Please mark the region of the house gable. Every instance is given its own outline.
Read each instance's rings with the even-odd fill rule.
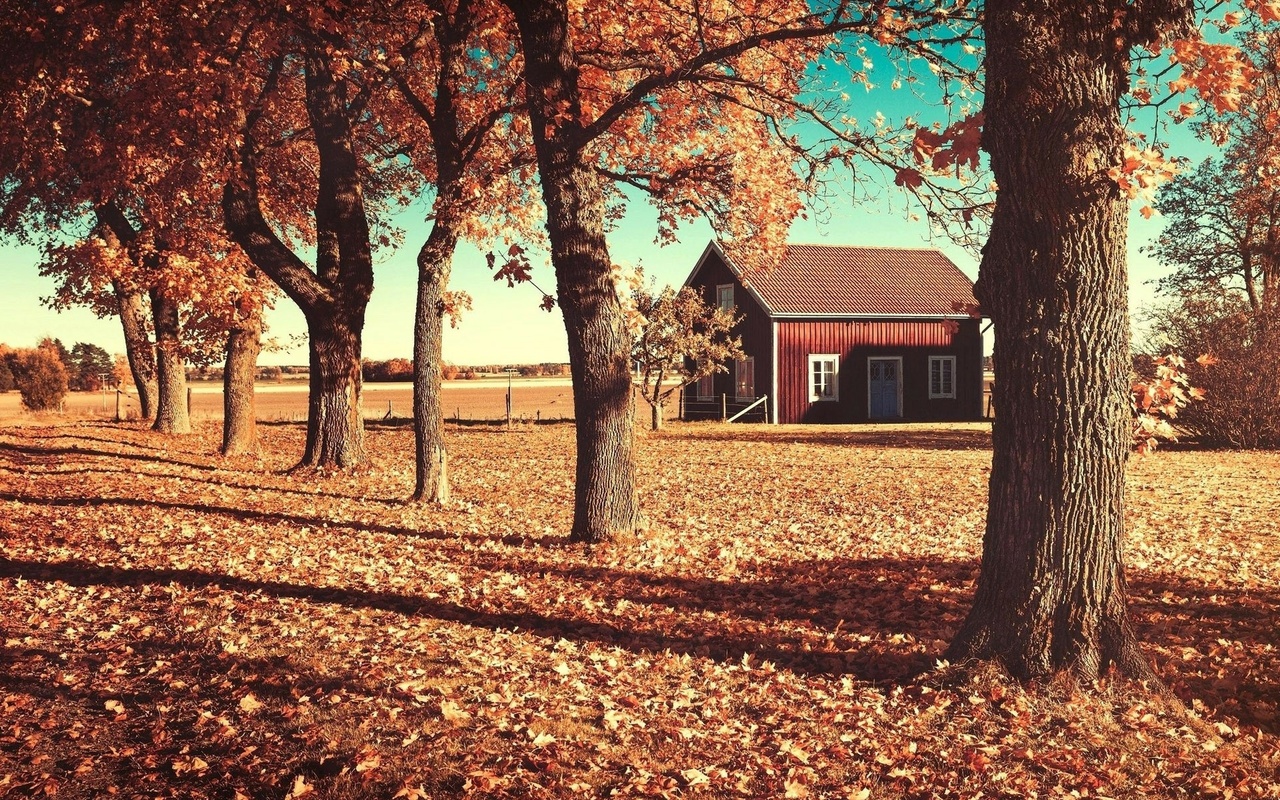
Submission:
[[[683,285],[693,287],[708,305],[715,306],[717,302],[717,286],[732,285],[734,305],[740,320],[733,333],[741,337],[744,353],[751,363],[742,365],[728,364],[728,372],[715,375],[709,387],[689,387],[689,391],[695,393],[709,389],[713,398],[725,397],[728,402],[747,399],[738,393],[745,388],[754,397],[772,393],[771,382],[773,371],[773,325],[768,311],[755,293],[740,280],[721,249],[714,241],[706,249]],[[747,380],[740,380],[737,372],[739,368],[753,370]]]

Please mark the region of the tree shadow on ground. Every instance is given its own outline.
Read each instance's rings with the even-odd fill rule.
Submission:
[[[72,796],[101,797],[129,785],[158,797],[163,790],[178,796],[202,796],[212,775],[174,768],[197,757],[219,765],[221,781],[252,789],[253,796],[281,796],[293,774],[318,775],[313,750],[293,734],[298,730],[293,711],[302,695],[317,701],[335,694],[374,696],[385,690],[376,676],[348,671],[331,672],[289,655],[249,657],[228,652],[223,642],[184,627],[161,592],[149,598],[133,598],[148,609],[132,608],[161,627],[167,619],[175,624],[140,635],[135,632],[64,652],[10,645],[19,637],[0,636],[0,693],[13,716],[6,730],[70,730],[74,737],[27,736],[0,740],[0,754],[46,765],[40,770],[46,777],[75,775],[71,785],[61,787]],[[329,754],[339,765],[351,762],[351,748]],[[241,702],[250,695],[260,705],[247,714]],[[95,765],[93,770],[77,769],[90,754]],[[396,787],[389,785],[381,796],[389,797]],[[125,683],[112,676],[131,675]]]
[[[32,459],[47,460],[59,460],[70,457],[115,458],[146,463],[165,463],[188,468],[206,471],[222,471],[235,472],[239,470],[232,468],[173,458],[151,453],[114,452],[87,447],[69,446],[36,446],[0,443],[0,453],[8,453],[16,461],[25,465],[33,463]]]
[[[91,507],[127,507],[189,512],[227,516],[242,522],[261,524],[278,524],[311,529],[345,529],[430,540],[455,541],[462,539],[493,541],[514,545],[521,545],[541,541],[538,537],[518,535],[455,533],[440,529],[418,529],[366,522],[278,512],[249,510],[236,507],[166,501],[127,497],[44,497],[0,491],[0,501],[4,501],[48,507],[84,508]]]
[[[258,492],[269,492],[321,499],[345,498],[389,506],[404,505],[407,501],[402,498],[343,494],[328,486],[319,486],[313,491],[292,487],[265,485],[252,480],[264,474],[282,474],[290,471],[246,470],[229,465],[214,465],[163,457],[146,453],[116,452],[83,447],[21,445],[0,442],[0,457],[5,457],[27,470],[39,466],[49,475],[62,475],[84,473],[146,475],[153,478],[200,482]],[[91,460],[95,462],[112,459],[137,462],[139,466],[130,470],[95,467],[60,469],[55,467],[71,463],[73,459]],[[165,464],[194,469],[209,474],[208,478],[159,472],[141,472],[142,465]],[[248,476],[247,482],[232,480],[233,475]]]
[[[838,559],[779,565],[757,580],[727,580],[611,570],[514,563],[489,568],[580,582],[597,608],[614,606],[612,614],[553,614],[513,596],[479,599],[474,606],[430,596],[260,580],[190,569],[147,569],[104,566],[83,561],[45,562],[0,559],[0,578],[62,582],[78,586],[164,586],[174,583],[194,589],[209,587],[447,621],[489,630],[520,631],[552,640],[589,642],[645,654],[668,652],[737,663],[747,656],[804,674],[846,675],[881,684],[905,680],[931,667],[968,609],[976,563],[924,559]],[[1269,732],[1280,732],[1273,703],[1280,694],[1280,670],[1272,664],[1220,657],[1213,650],[1219,640],[1233,642],[1255,654],[1272,651],[1280,594],[1273,590],[1233,594],[1177,579],[1136,580],[1130,590],[1135,625],[1161,669],[1170,652],[1178,659],[1171,687],[1186,703],[1194,700]],[[621,600],[677,613],[627,614]],[[1169,606],[1180,609],[1175,621],[1165,619]]]
[[[1164,680],[1186,703],[1198,699],[1221,714],[1228,714],[1269,733],[1280,733],[1280,652],[1277,648],[1277,626],[1280,622],[1280,588],[1273,586],[1246,588],[1214,586],[1176,576],[1144,575],[1131,579],[1129,587],[1130,612],[1140,641],[1145,644]]]

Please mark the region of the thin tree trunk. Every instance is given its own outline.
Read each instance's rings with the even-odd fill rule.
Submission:
[[[223,441],[221,451],[225,456],[256,455],[259,451],[256,425],[255,384],[258,357],[260,353],[262,324],[260,315],[254,313],[228,332],[223,378],[224,422]]]
[[[473,29],[473,3],[463,0],[456,4],[452,15],[442,13],[434,25],[439,64],[433,104],[420,99],[402,73],[396,76],[401,93],[430,129],[435,156],[437,194],[433,209],[434,224],[418,255],[418,284],[414,336],[414,409],[416,486],[412,501],[445,505],[450,499],[448,456],[443,439],[442,378],[441,374],[443,319],[447,311],[445,293],[450,276],[453,256],[460,238],[459,225],[468,210],[463,186],[467,148],[462,142],[471,135],[463,130],[459,92],[466,83],[468,38]]]
[[[662,427],[663,417],[663,404],[659,401],[652,404],[651,408],[652,416],[651,422],[653,431],[660,431]]]
[[[629,366],[630,343],[621,306],[612,277],[611,264],[604,233],[604,198],[598,177],[584,164],[580,141],[581,107],[577,68],[565,0],[543,0],[539,2],[508,2],[518,22],[524,54],[530,116],[548,217],[548,229],[559,300],[567,329],[577,437],[574,519],[571,540],[597,543],[632,534],[643,527],[636,490],[634,452],[634,397]]]
[[[336,318],[308,319],[310,338],[310,390],[307,441],[300,467],[351,467],[364,460],[364,429],[361,402],[362,383],[360,327]]]
[[[156,414],[158,399],[156,351],[148,332],[146,294],[138,288],[126,285],[118,279],[112,279],[112,286],[118,305],[128,361],[138,395],[142,419],[150,419]],[[139,235],[119,207],[113,203],[103,203],[96,207],[95,212],[103,238],[115,245],[130,249],[132,258],[137,259],[139,255],[131,250]]]
[[[150,296],[156,339],[158,401],[155,420],[152,429],[158,432],[173,434],[186,434],[191,432],[191,428],[187,405],[185,363],[181,353],[179,310],[177,302],[160,289],[154,287],[150,292]]]
[[[119,314],[122,326],[128,363],[138,395],[142,419],[150,419],[155,415],[158,402],[158,392],[156,376],[156,352],[148,332],[146,317],[148,312],[146,295],[142,292],[125,289],[119,281],[113,281],[113,288],[118,304]]]
[[[414,418],[416,449],[416,485],[413,501],[447,504],[450,496],[447,453],[443,439],[442,380],[441,372],[443,319],[446,308],[443,294],[448,283],[453,255],[459,238],[456,229],[450,222],[452,218],[448,213],[438,215],[430,235],[418,254],[418,285],[414,337]]]
[[[949,650],[949,659],[994,658],[1020,678],[1035,678],[1066,670],[1091,679],[1112,666],[1135,678],[1152,675],[1129,622],[1122,557],[1125,465],[1131,445],[1129,333],[1125,244],[1127,205],[1107,170],[1121,163],[1123,133],[1117,103],[1127,87],[1128,45],[1118,46],[1112,3],[1065,4],[1041,0],[993,0],[986,5],[987,55],[986,123],[983,138],[1000,190],[975,292],[997,331],[994,356],[999,412],[993,424],[993,458],[982,563],[973,608]]]

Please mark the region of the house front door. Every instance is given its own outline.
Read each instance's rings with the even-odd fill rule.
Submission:
[[[869,418],[875,420],[896,419],[901,417],[900,400],[901,358],[873,358],[868,360],[869,400]]]

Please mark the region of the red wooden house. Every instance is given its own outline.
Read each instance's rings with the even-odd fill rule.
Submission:
[[[979,320],[956,308],[975,303],[972,282],[938,250],[812,245],[791,245],[772,271],[743,270],[714,242],[710,243],[684,284],[697,288],[708,303],[735,307],[742,319],[735,331],[741,335],[746,359],[728,365],[728,373],[716,375],[686,389],[686,416],[720,416],[722,407],[741,407],[766,394],[767,421],[778,423],[841,423],[893,420],[970,420],[983,418],[982,337]]]

